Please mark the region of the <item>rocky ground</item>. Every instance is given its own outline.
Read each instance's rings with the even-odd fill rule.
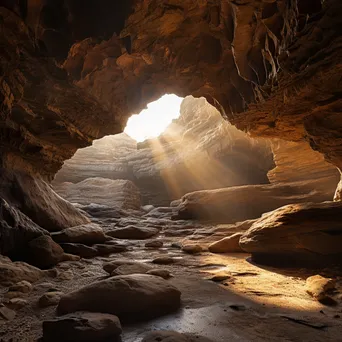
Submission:
[[[52,234],[52,238],[60,243],[66,251],[86,256],[79,259],[75,256],[46,271],[10,262],[4,256],[0,261],[1,302],[0,313],[0,341],[35,341],[42,337],[44,328],[44,341],[110,341],[119,340],[120,324],[114,315],[118,316],[122,324],[121,340],[125,342],[152,341],[305,341],[341,341],[342,315],[341,302],[342,270],[336,268],[318,269],[294,268],[280,269],[254,264],[247,253],[214,254],[218,247],[213,242],[247,229],[254,221],[235,224],[198,223],[194,221],[170,220],[173,208],[144,208],[147,212],[128,210],[116,210],[116,215],[98,206],[83,206],[83,210],[92,212],[92,224],[83,225],[83,229],[67,230]],[[306,281],[308,277],[319,274],[325,278],[314,279]],[[175,331],[152,334],[148,332],[159,330]],[[95,311],[95,314],[77,313],[73,311]],[[225,246],[233,250],[234,242]],[[81,336],[79,331],[86,331],[87,335]]]

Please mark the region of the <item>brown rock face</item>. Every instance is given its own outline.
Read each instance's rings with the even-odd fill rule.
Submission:
[[[342,227],[339,219],[342,209],[341,203],[327,202],[317,204],[309,203],[288,205],[271,212],[267,213],[253,224],[249,230],[240,238],[240,246],[246,251],[252,254],[253,258],[258,261],[265,263],[290,263],[294,262],[303,263],[323,263],[328,260],[331,261],[340,262],[342,254],[341,247],[341,233]]]
[[[121,5],[106,0],[107,7],[93,0],[85,5],[79,1],[65,0],[56,2],[48,1],[36,1],[2,2],[0,8],[1,22],[0,45],[2,46],[0,64],[1,77],[0,81],[1,121],[0,130],[1,168],[8,172],[8,180],[20,170],[36,178],[51,179],[65,160],[70,158],[78,148],[88,146],[93,139],[121,132],[129,114],[140,111],[146,104],[166,93],[182,95],[205,96],[223,115],[240,128],[259,136],[278,137],[293,141],[305,140],[335,165],[342,169],[341,70],[341,25],[342,5],[340,0],[315,1],[299,0],[289,2],[285,0],[249,2],[176,0],[171,2],[148,0],[128,1]],[[12,199],[1,185],[1,196],[11,204],[18,200],[20,209],[45,229],[51,221],[54,230],[72,225],[65,213],[71,209],[66,206],[40,218],[39,212],[50,211],[35,203],[34,209],[21,203],[21,195],[15,194]],[[61,68],[56,65],[56,60],[61,62],[69,49],[68,57]],[[76,221],[84,221],[84,217],[77,216]]]

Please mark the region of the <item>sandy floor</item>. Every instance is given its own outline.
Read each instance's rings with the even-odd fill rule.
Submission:
[[[38,298],[46,291],[47,287],[53,287],[65,293],[107,276],[102,269],[103,262],[119,258],[135,259],[150,262],[154,257],[167,254],[177,259],[176,264],[161,267],[171,271],[174,276],[169,281],[182,291],[182,307],[178,312],[147,322],[125,326],[122,338],[123,342],[139,342],[147,331],[158,329],[165,329],[200,334],[217,342],[242,341],[342,341],[342,298],[336,295],[339,305],[332,307],[325,306],[313,300],[304,290],[305,278],[316,273],[329,276],[332,272],[335,277],[339,274],[337,270],[276,269],[252,264],[247,254],[233,254],[217,255],[205,252],[195,256],[186,254],[179,250],[170,247],[170,242],[161,250],[145,249],[142,242],[131,251],[120,254],[114,254],[106,258],[83,259],[78,262],[65,262],[58,265],[59,274],[58,278],[46,278],[36,283],[33,290],[27,297],[29,304],[17,312],[17,316],[11,321],[0,321],[0,341],[36,341],[42,334],[42,321],[55,316],[55,307],[40,309],[37,304]],[[218,274],[226,274],[227,278],[219,283],[209,279]],[[63,275],[72,273],[72,279],[65,281]],[[5,294],[6,288],[2,288],[1,295]],[[337,277],[339,287],[342,278]]]

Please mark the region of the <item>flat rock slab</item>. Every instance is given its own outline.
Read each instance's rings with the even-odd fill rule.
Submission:
[[[52,236],[55,241],[59,243],[77,243],[89,245],[100,243],[100,244],[106,242],[106,237],[101,227],[94,223],[86,224],[68,228],[56,233],[53,233]]]
[[[69,342],[76,342],[112,341],[114,342],[119,340],[118,338],[122,331],[120,322],[117,316],[109,314],[84,312],[84,313],[71,314],[60,318],[43,322],[43,335],[44,341],[51,342],[58,342],[62,341]]]
[[[175,331],[153,331],[149,333],[142,339],[142,342],[157,342],[155,341],[162,342],[213,342],[213,341],[205,337],[197,335],[180,333]]]
[[[108,313],[116,315],[122,319],[133,321],[138,320],[142,320],[171,312],[179,308],[181,294],[179,290],[160,277],[143,274],[132,274],[134,275],[115,276],[86,286],[76,291],[70,293],[62,297],[57,308],[58,314],[66,314],[78,311],[86,311]]]
[[[215,253],[231,253],[244,252],[240,246],[239,243],[240,239],[243,234],[244,233],[236,233],[228,237],[226,237],[211,244],[210,244],[208,248],[210,252]]]
[[[120,228],[117,228],[113,230],[107,231],[107,235],[108,235],[115,238],[126,239],[147,239],[157,234],[158,234],[159,230],[157,228],[147,227],[139,227],[131,225],[129,226],[124,227]]]

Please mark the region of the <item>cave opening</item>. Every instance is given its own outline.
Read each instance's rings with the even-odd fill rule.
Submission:
[[[165,0],[90,1],[72,0],[0,0],[0,336],[3,341],[102,341],[147,342],[159,340],[213,342],[240,341],[339,341],[341,329],[342,255],[342,179],[338,185],[342,168],[341,31],[342,4],[340,0],[195,1]]]
[[[159,99],[148,104],[146,109],[142,110],[139,114],[134,114],[130,117],[124,130],[125,133],[138,142],[142,142],[147,139],[158,137],[174,119],[178,118],[180,114],[180,106],[183,99],[173,94],[166,94]]]

